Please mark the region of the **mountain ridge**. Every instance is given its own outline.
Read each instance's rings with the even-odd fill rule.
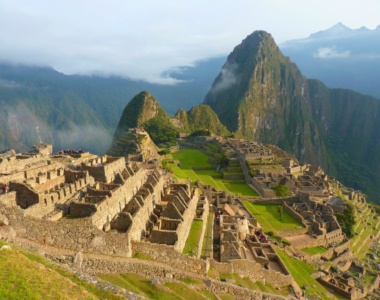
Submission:
[[[295,155],[302,161],[319,165],[347,184],[365,192],[374,200],[379,190],[380,182],[375,175],[380,169],[380,160],[375,150],[380,148],[380,137],[376,130],[380,125],[380,101],[370,96],[364,96],[349,90],[327,88],[320,80],[307,80],[292,61],[281,53],[270,34],[257,31],[250,35],[238,46],[234,48],[206,97],[204,103],[210,105],[216,112],[221,120],[235,135],[265,143],[275,144]],[[235,83],[223,90],[217,89],[231,65],[234,65]]]

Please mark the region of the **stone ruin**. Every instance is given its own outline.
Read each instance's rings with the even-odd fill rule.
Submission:
[[[215,214],[214,237],[219,243],[214,246],[214,258],[218,258],[219,262],[228,262],[232,260],[241,259],[253,261],[259,264],[265,269],[272,270],[284,275],[289,275],[289,272],[280,258],[276,253],[269,241],[262,231],[262,227],[257,221],[257,219],[248,212],[240,200],[224,192],[219,192],[209,186],[199,184],[209,200]]]
[[[308,235],[314,239],[309,240],[310,246],[314,246],[318,245],[327,247],[338,244],[346,240],[345,236],[335,216],[332,208],[328,205],[320,203],[317,203],[311,200],[308,194],[304,194],[294,200],[284,201],[284,209],[288,212],[308,229]],[[301,246],[305,247],[308,246],[304,244]]]

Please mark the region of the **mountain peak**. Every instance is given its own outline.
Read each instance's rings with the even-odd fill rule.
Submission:
[[[349,34],[353,32],[354,30],[346,26],[341,22],[338,23],[331,27],[326,30],[323,30],[310,35],[310,38],[314,38],[339,36]]]
[[[163,112],[157,101],[147,90],[141,92],[132,98],[125,108],[123,112],[116,131],[114,136],[114,140],[116,140],[122,136],[129,128],[133,128],[141,126],[145,122],[155,117],[159,114]]]

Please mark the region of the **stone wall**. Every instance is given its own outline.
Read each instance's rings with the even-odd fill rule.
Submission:
[[[9,186],[11,191],[15,191],[17,195],[16,197],[16,201],[17,203],[20,207],[25,209],[31,205],[38,204],[39,202],[39,195],[31,188],[23,184],[16,182],[10,182]]]
[[[127,234],[131,240],[140,241],[142,236],[142,231],[145,231],[145,226],[148,221],[150,216],[154,210],[154,208],[161,196],[161,192],[163,189],[164,183],[164,179],[160,176],[154,188],[153,192],[148,195],[143,204],[133,217],[132,223],[127,232]]]
[[[274,197],[275,195],[274,191],[268,188],[264,188],[262,184],[254,177],[253,177],[251,182],[255,189],[259,192],[262,197]]]
[[[41,155],[37,154],[38,155],[22,156],[18,155],[5,158],[4,157],[0,163],[0,174],[9,174],[17,172],[25,169],[27,165],[32,165],[37,164],[41,165],[42,162],[45,166],[47,163],[47,158],[45,158]]]
[[[140,253],[146,256],[151,258],[156,261],[165,263],[170,265],[177,269],[197,274],[206,274],[208,269],[208,264],[206,261],[197,259],[177,252],[174,248],[174,246],[172,246],[161,244],[156,244],[145,242],[140,242],[132,241],[132,253]]]
[[[131,255],[130,246],[128,240],[124,234],[107,234],[101,231],[92,225],[92,222],[90,218],[66,220],[52,221],[39,219],[26,215],[20,207],[11,207],[1,204],[0,207],[0,213],[6,216],[9,220],[10,225],[15,229],[18,238],[24,238],[38,243],[42,245],[49,245],[54,247],[76,251],[90,252],[108,255],[124,256],[127,257]]]
[[[183,217],[183,221],[179,226],[177,230],[177,233],[178,239],[176,243],[174,249],[181,253],[182,252],[184,248],[195,216],[197,204],[199,199],[198,189],[196,189],[194,193],[187,204],[188,204],[188,206],[182,216]]]
[[[261,281],[266,283],[270,283],[276,287],[282,287],[291,285],[292,281],[291,275],[284,275],[276,271],[272,270],[268,270],[262,267],[259,263],[249,260],[238,260],[233,260],[228,263],[220,263],[210,259],[210,267],[216,270],[222,274],[230,274],[235,273],[242,277],[249,277],[253,281]],[[277,262],[282,263],[281,260]],[[284,270],[287,270],[285,266]]]
[[[96,206],[96,211],[91,217],[94,225],[100,229],[104,229],[105,224],[110,224],[111,220],[119,213],[122,211],[122,210],[132,198],[134,195],[134,190],[139,189],[145,182],[146,177],[146,173],[142,168],[132,176],[128,177],[123,185],[117,185],[119,186],[111,191],[109,191],[110,195],[108,196]]]
[[[307,228],[303,227],[302,228],[294,229],[293,230],[279,231],[279,235],[282,237],[288,237],[301,235],[306,234],[309,230],[308,226]]]
[[[14,191],[12,191],[5,194],[0,194],[0,205],[4,205],[9,207],[16,206],[17,206],[16,197],[16,192]]]
[[[345,251],[349,249],[350,249],[351,245],[351,244],[350,240],[347,241],[338,246],[334,247],[334,251],[337,256],[338,256]]]
[[[201,216],[202,224],[202,228],[200,238],[198,244],[198,251],[196,255],[197,258],[200,258],[202,251],[202,249],[204,237],[206,233],[208,217],[210,211],[209,206],[209,202],[207,197],[201,197],[199,202],[204,201],[203,206],[203,212]],[[213,220],[212,223],[213,225]]]
[[[284,203],[284,209],[298,221],[305,226],[308,230],[308,224],[304,218],[297,212],[293,209],[285,202]]]
[[[126,164],[124,157],[117,158],[113,157],[109,157],[105,155],[106,156],[96,158],[88,161],[88,162],[82,164],[82,169],[87,170],[92,177],[94,177],[96,181],[100,181],[102,182],[109,183],[115,180],[117,174],[125,168]]]
[[[282,296],[264,293],[260,291],[256,291],[248,289],[231,284],[222,282],[214,281],[213,282],[213,292],[216,294],[225,294],[230,295],[234,298],[232,299],[241,300],[249,300],[247,299],[256,300],[284,300],[289,298],[287,298]]]

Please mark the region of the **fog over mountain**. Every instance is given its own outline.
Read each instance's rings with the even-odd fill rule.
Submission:
[[[280,49],[285,55],[290,57],[297,65],[306,77],[318,79],[324,82],[327,86],[337,88],[347,88],[379,98],[380,98],[380,87],[379,83],[380,73],[380,25],[375,29],[371,30],[363,26],[357,29],[352,29],[341,23],[339,23],[326,30],[317,32],[304,39],[290,40],[279,45]]]

